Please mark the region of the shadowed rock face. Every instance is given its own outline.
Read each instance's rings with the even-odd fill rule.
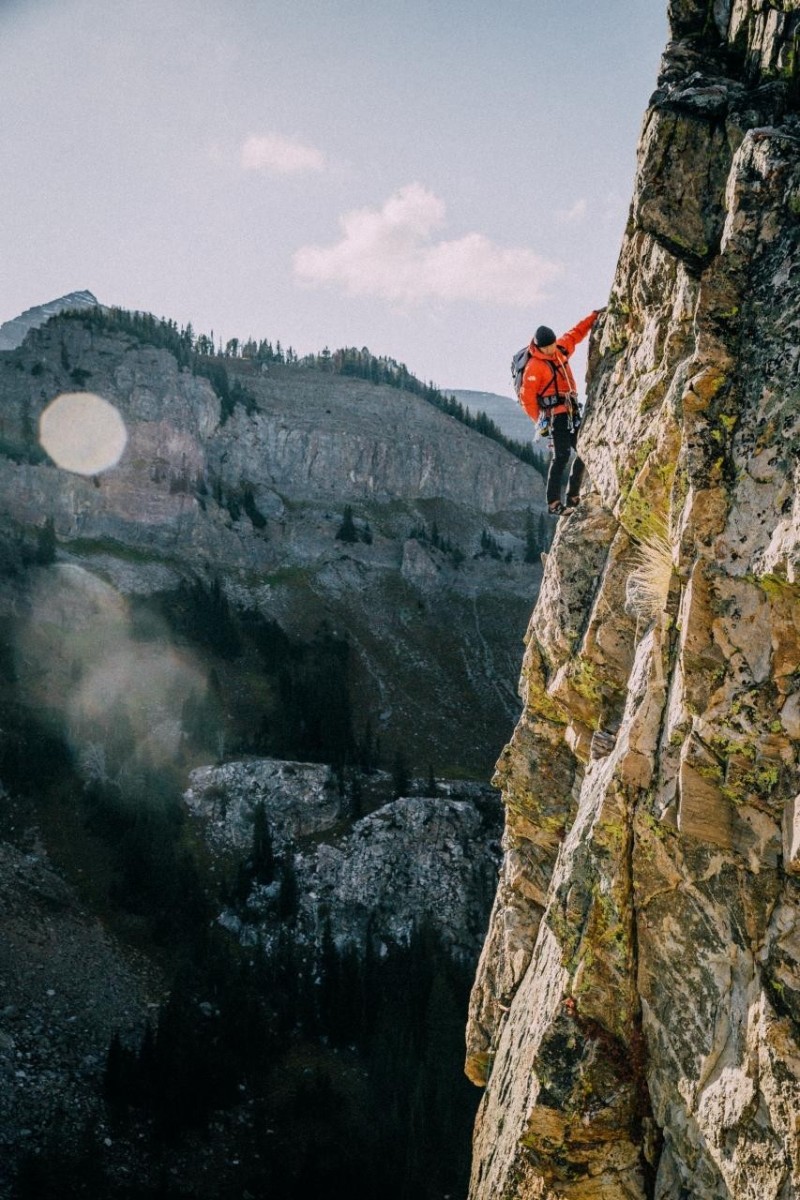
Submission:
[[[422,924],[432,926],[455,957],[472,964],[476,960],[497,875],[501,814],[498,796],[488,785],[442,782],[435,796],[412,795],[392,799],[390,777],[378,774],[372,779],[373,791],[387,795],[387,800],[359,819],[348,818],[344,802],[326,766],[259,759],[194,770],[185,798],[190,812],[197,819],[212,855],[223,856],[228,850],[245,856],[252,845],[255,807],[263,804],[276,854],[291,857],[298,884],[298,910],[293,935],[299,941],[320,945],[326,936],[359,954],[388,944],[407,945]],[[255,942],[257,930],[267,946],[276,933],[274,902],[280,885],[255,886],[248,897],[249,924],[227,909],[220,920],[244,941]]]
[[[595,491],[586,506],[559,527],[528,634],[522,677],[525,712],[496,769],[507,806],[500,886],[471,1000],[466,1073],[486,1088],[475,1130],[471,1200],[527,1197],[788,1200],[800,1189],[800,938],[798,754],[800,743],[800,508],[797,495],[800,430],[800,272],[800,131],[797,62],[800,3],[676,1],[669,6],[673,35],[644,125],[631,214],[607,311],[590,345],[589,405],[580,445]]]

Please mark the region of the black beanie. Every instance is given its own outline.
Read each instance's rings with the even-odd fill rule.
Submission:
[[[537,328],[534,337],[535,342],[538,347],[546,347],[551,345],[556,342],[556,335],[553,330],[546,326],[542,325]]]

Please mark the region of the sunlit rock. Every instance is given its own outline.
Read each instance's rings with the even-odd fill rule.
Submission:
[[[800,394],[797,381],[800,290],[797,268],[800,168],[796,40],[800,10],[796,3],[674,1],[669,5],[673,34],[642,134],[633,205],[607,310],[589,345],[589,403],[580,446],[596,496],[560,530],[547,558],[542,588],[530,625],[522,687],[526,710],[497,770],[506,806],[505,860],[470,1006],[466,1073],[486,1088],[476,1121],[470,1200],[730,1200],[788,1200],[800,1191],[800,904],[798,618]],[[668,551],[657,604],[642,590],[641,549],[662,537]],[[597,512],[607,515],[606,554],[597,559]],[[588,561],[596,562],[593,586],[575,587]],[[526,911],[520,898],[534,891],[538,902]]]

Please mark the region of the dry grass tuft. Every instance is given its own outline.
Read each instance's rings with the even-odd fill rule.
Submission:
[[[641,619],[650,620],[657,618],[665,611],[672,577],[674,571],[672,546],[666,536],[656,533],[643,538],[635,548],[635,564],[628,578],[626,589],[626,608]]]

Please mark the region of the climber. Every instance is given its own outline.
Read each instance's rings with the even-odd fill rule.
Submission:
[[[528,415],[538,426],[540,434],[551,438],[553,451],[547,476],[546,497],[549,512],[555,516],[571,512],[578,506],[585,465],[576,451],[578,429],[581,421],[576,384],[568,361],[575,348],[587,335],[602,309],[597,309],[558,339],[552,329],[543,325],[538,327],[528,349],[529,354],[520,385],[519,400]],[[565,502],[561,499],[563,477],[573,450],[575,454],[567,483]]]

